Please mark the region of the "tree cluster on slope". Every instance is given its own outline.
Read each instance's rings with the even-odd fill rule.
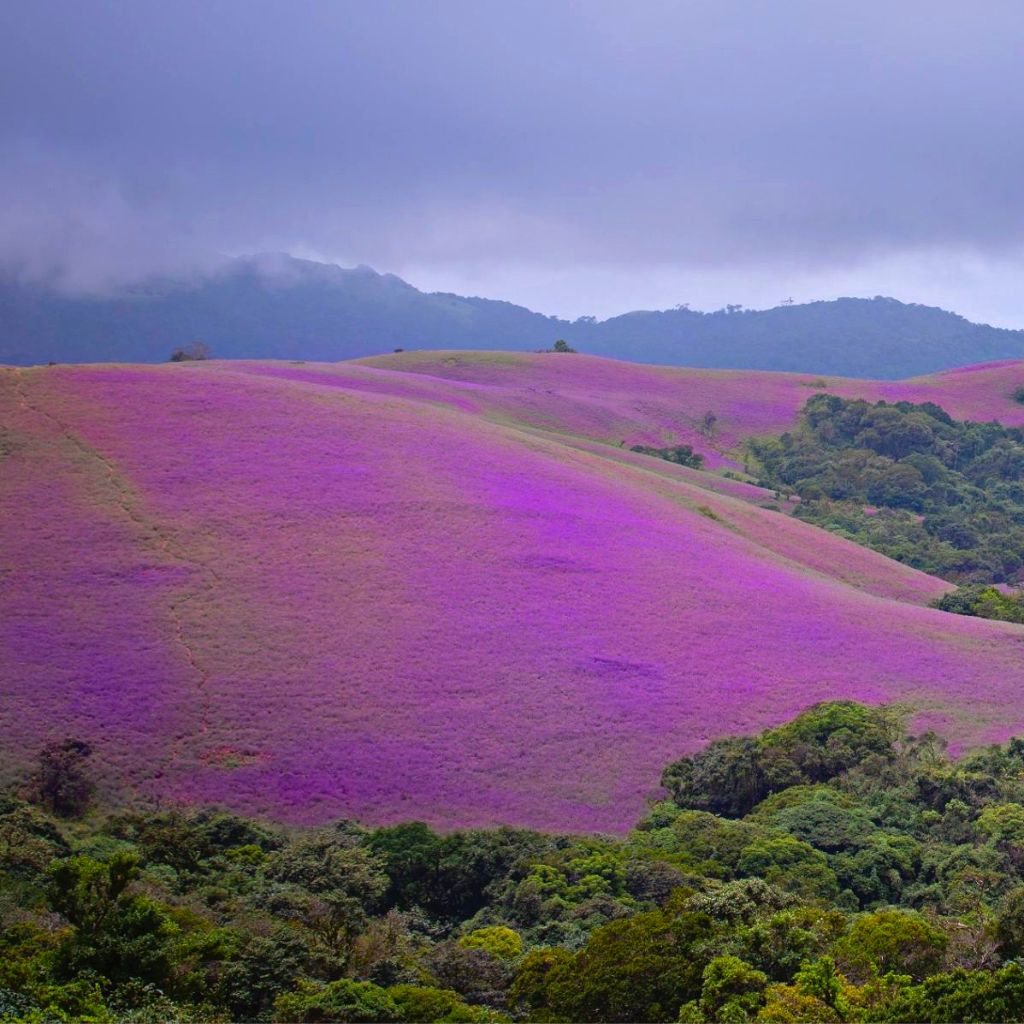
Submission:
[[[663,459],[670,462],[696,469],[702,469],[704,465],[704,457],[689,445],[683,444],[661,448],[638,444],[631,446],[631,451]]]
[[[748,443],[766,486],[801,496],[795,515],[925,571],[959,583],[1015,582],[1024,578],[1024,432],[995,423],[957,422],[934,403],[871,403],[818,393],[805,404],[798,428],[777,438],[754,439]]]

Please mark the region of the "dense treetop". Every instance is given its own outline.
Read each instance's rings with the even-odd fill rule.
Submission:
[[[924,571],[961,583],[1011,582],[1020,579],[1024,568],[1024,432],[995,423],[956,422],[935,403],[873,403],[818,393],[805,404],[798,428],[777,438],[750,440],[750,448],[766,485],[801,496],[795,514]]]
[[[52,744],[23,794],[0,801],[0,1019],[36,1021],[723,1021],[1024,1021],[1024,742],[988,748],[952,763],[934,735],[907,737],[899,709],[826,703],[758,736],[726,738],[666,768],[664,799],[625,837],[549,835],[505,828],[439,834],[416,822],[374,829],[345,820],[323,829],[286,829],[211,809],[110,810],[95,806],[82,782],[89,754],[72,744]],[[71,802],[54,803],[39,780],[70,771]]]

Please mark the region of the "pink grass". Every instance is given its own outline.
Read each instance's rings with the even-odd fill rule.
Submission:
[[[940,613],[922,606],[946,585],[757,504],[764,492],[608,446],[606,442],[702,437],[695,420],[710,408],[719,416],[721,449],[745,431],[783,428],[812,390],[791,375],[741,375],[642,368],[583,357],[411,356],[379,365],[224,364],[3,371],[2,418],[14,449],[0,464],[0,651],[4,707],[0,738],[11,760],[24,764],[42,739],[71,730],[97,742],[108,785],[310,822],[349,814],[375,823],[420,817],[442,826],[511,823],[548,828],[623,830],[635,820],[664,763],[720,734],[758,730],[822,699],[906,700],[956,742],[968,745],[1024,728],[1021,628]],[[986,402],[978,375],[968,375],[970,404]],[[934,388],[952,402],[959,377],[945,376]],[[1012,369],[984,385],[1003,389]]]

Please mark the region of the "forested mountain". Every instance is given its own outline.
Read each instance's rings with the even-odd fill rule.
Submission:
[[[944,310],[884,298],[825,301],[760,310],[727,309],[706,313],[683,308],[633,312],[602,321],[586,318],[570,321],[546,316],[508,302],[420,291],[397,277],[365,267],[350,269],[277,255],[236,259],[218,272],[185,280],[157,279],[110,296],[66,296],[40,286],[0,280],[0,363],[119,361],[163,361],[174,348],[201,341],[218,356],[232,358],[296,358],[333,361],[390,351],[394,348],[495,348],[530,350],[549,346],[559,337],[590,353],[642,362],[707,367],[786,370],[881,378],[899,378],[970,363],[1024,356],[1024,333],[974,323]]]

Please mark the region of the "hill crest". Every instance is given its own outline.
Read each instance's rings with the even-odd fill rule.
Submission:
[[[164,361],[174,348],[200,341],[224,358],[297,358],[333,361],[384,353],[397,348],[507,348],[525,351],[547,348],[559,337],[592,354],[654,364],[791,371],[895,379],[981,361],[1024,357],[1024,333],[975,323],[941,309],[884,298],[845,298],[764,309],[703,312],[682,308],[660,311],[636,311],[603,320],[585,317],[572,321],[546,316],[510,302],[420,290],[396,276],[361,267],[350,269],[272,253],[236,259],[210,273],[179,279],[154,279],[113,295],[85,297],[68,296],[9,280],[0,283],[0,363],[27,365],[46,362]]]

